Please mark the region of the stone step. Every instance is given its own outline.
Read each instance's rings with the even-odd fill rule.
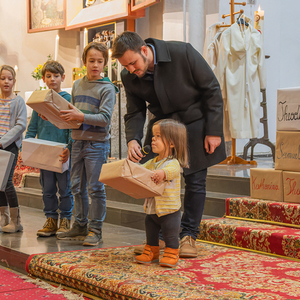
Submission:
[[[126,227],[144,230],[145,229],[144,222],[145,215],[143,207],[144,199],[135,199],[133,200],[128,196],[127,200],[131,200],[127,202],[125,198],[124,201],[115,201],[114,199],[107,197],[107,211],[106,215],[105,222]],[[207,192],[207,196],[204,211],[204,215],[208,215],[212,217],[222,217],[225,213],[225,198],[238,197],[238,195],[214,192]],[[18,188],[17,191],[19,202],[20,205],[39,209],[43,210],[42,192],[38,189],[23,187],[25,188]],[[131,203],[135,201],[137,203]]]
[[[239,195],[243,195],[250,196],[250,177],[235,177],[220,175],[214,175],[208,174],[206,184],[207,191],[220,192]],[[140,203],[139,199],[136,201],[131,197],[114,189],[107,186],[106,191],[109,198],[116,198],[115,201],[127,202],[134,203]],[[41,189],[39,181],[39,176],[29,175],[26,175],[24,187],[32,188],[37,189]],[[184,187],[184,180],[182,177],[182,187]]]
[[[214,175],[208,174],[207,176],[206,185],[207,191],[219,192],[224,193],[230,193],[238,195],[242,195],[249,196],[250,194],[250,178],[248,177],[235,177],[220,175]]]

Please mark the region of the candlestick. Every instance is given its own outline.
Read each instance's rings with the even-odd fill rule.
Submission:
[[[88,36],[88,32],[86,28],[84,30],[83,44],[83,48],[85,48],[87,46]]]
[[[263,40],[264,30],[264,11],[262,10],[261,9],[259,5],[258,11],[255,11],[255,29],[256,29],[261,33],[262,37]]]
[[[108,77],[111,81],[112,79],[112,65],[111,56],[112,54],[110,49],[109,48],[108,62],[107,67],[108,65]]]
[[[58,50],[59,37],[57,34],[55,44],[55,51],[54,60],[56,61],[57,60]]]
[[[121,65],[119,61],[117,59],[117,78],[118,84],[121,80],[121,74],[120,76],[122,66]]]
[[[15,91],[19,91],[17,89],[17,75],[18,67],[16,64],[14,68],[15,72]]]

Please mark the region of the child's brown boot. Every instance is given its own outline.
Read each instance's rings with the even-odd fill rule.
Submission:
[[[163,258],[159,261],[160,266],[165,267],[174,267],[178,264],[179,258],[179,249],[175,249],[166,247],[164,251]]]
[[[160,261],[159,260],[159,254],[160,250],[159,246],[155,246],[145,245],[144,250],[142,254],[136,257],[136,261],[139,263],[144,264],[149,264]]]

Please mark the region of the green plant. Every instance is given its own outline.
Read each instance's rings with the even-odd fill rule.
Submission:
[[[117,61],[115,61],[117,60],[113,61],[111,67],[112,65],[112,71],[113,69],[117,70]],[[107,76],[108,70],[108,66],[106,65],[103,70],[103,71]]]
[[[73,75],[81,77],[85,76],[87,72],[86,69],[86,67],[84,66],[80,68],[75,68],[73,72]]]
[[[43,63],[43,65],[39,64],[31,74],[32,76],[35,80],[39,80],[42,79],[42,69],[44,65]],[[53,60],[52,59],[52,57],[50,53],[47,57],[47,61]]]

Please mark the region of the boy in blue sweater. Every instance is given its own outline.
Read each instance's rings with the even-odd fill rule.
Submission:
[[[42,187],[44,207],[44,212],[47,218],[43,228],[37,231],[37,235],[46,237],[54,235],[57,233],[67,231],[70,227],[70,223],[74,202],[70,187],[70,170],[60,173],[40,169],[40,183]],[[25,138],[35,138],[57,142],[68,144],[68,146],[63,152],[61,156],[62,163],[66,162],[69,158],[72,144],[71,134],[71,130],[65,129],[59,129],[54,125],[44,119],[34,110],[26,133]],[[70,102],[71,98],[71,95],[61,90],[61,84],[64,80],[65,76],[63,66],[56,61],[47,61],[44,65],[42,71],[42,77],[48,88],[54,90],[61,96]],[[60,223],[58,229],[58,215],[59,217],[58,208],[60,211]],[[57,187],[59,194],[59,201],[57,197]]]
[[[78,120],[82,122],[81,128],[72,130],[72,138],[74,141],[72,147],[72,156],[71,179],[72,190],[75,200],[75,221],[72,227],[69,231],[58,234],[56,238],[67,240],[84,240],[83,245],[88,246],[95,246],[102,242],[102,227],[106,212],[106,196],[104,184],[99,181],[99,177],[103,163],[107,162],[110,146],[110,126],[112,114],[116,99],[116,88],[107,77],[103,78],[101,75],[108,59],[108,51],[104,44],[96,42],[91,42],[85,48],[82,57],[83,62],[87,70],[87,75],[80,79],[74,82],[72,89],[72,104],[78,108],[80,112],[74,109],[61,111],[61,117],[65,120]],[[91,199],[90,218],[90,223],[88,219],[89,209],[89,198]]]

